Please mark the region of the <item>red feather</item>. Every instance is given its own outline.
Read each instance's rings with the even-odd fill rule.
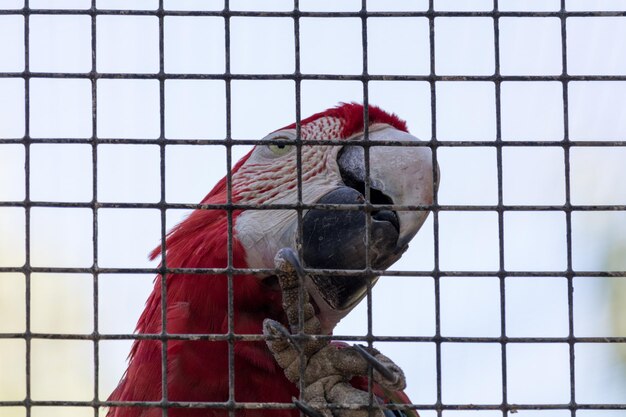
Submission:
[[[199,401],[228,402],[228,342],[171,340],[167,342],[168,370],[168,401]],[[228,334],[228,329],[228,283],[226,275],[172,274],[167,276],[167,333],[172,334]],[[223,268],[227,266],[227,212],[223,210],[196,210],[168,234],[166,263],[169,268]],[[278,368],[263,342],[235,342],[235,372],[240,378],[235,379],[235,400],[239,402],[291,402],[291,397],[298,394],[296,388],[284,377],[282,369]],[[129,367],[121,383],[110,397],[110,401],[160,401],[162,397],[161,341],[135,341],[130,354]],[[284,320],[280,292],[264,287],[255,276],[239,275],[233,278],[234,331],[238,334],[260,334],[262,321],[266,317],[275,317]],[[161,332],[161,276],[156,276],[155,285],[137,325],[137,332],[143,334],[157,334]],[[110,417],[161,416],[161,408],[131,407],[112,407],[109,413]],[[200,408],[192,409],[172,408],[168,411],[171,417],[212,416],[226,416],[228,411]],[[202,202],[208,204],[226,203],[226,180],[222,179]],[[234,236],[233,241],[233,267],[246,268],[243,249]],[[279,410],[251,411],[237,413],[242,416],[281,415],[287,416],[294,413]],[[248,154],[233,168],[234,172],[246,161]],[[160,247],[151,252],[151,259],[160,254]],[[233,223],[239,213],[233,212]],[[274,380],[268,385],[268,377]]]
[[[228,342],[222,341],[168,340],[167,345],[167,399],[171,402],[183,401],[228,402]],[[167,293],[166,308],[166,325],[168,334],[228,334],[228,278],[224,275],[190,274],[169,274],[166,278]],[[166,241],[166,263],[168,268],[223,268],[227,266],[227,212],[223,210],[196,210],[168,234]],[[235,402],[276,402],[291,403],[291,397],[299,395],[296,387],[285,378],[282,370],[275,363],[264,342],[238,342],[234,344]],[[109,401],[161,401],[163,396],[161,364],[162,344],[161,340],[136,340],[133,345],[129,357],[129,366],[119,385],[110,396]],[[248,275],[233,276],[234,330],[236,334],[261,334],[262,321],[267,317],[286,322],[282,309],[280,292],[263,285],[257,277]],[[342,119],[341,137],[347,137],[363,129],[363,106],[356,104],[344,104],[302,120],[303,124],[328,116]],[[161,334],[161,276],[156,277],[153,291],[137,324],[137,332],[141,334]],[[223,408],[169,408],[170,417],[228,416],[228,411]],[[110,407],[109,417],[161,416],[161,407],[123,407]],[[369,110],[369,123],[388,123],[398,129],[406,131],[406,124],[397,117],[372,106]],[[298,411],[282,410],[240,410],[235,414],[239,417],[291,417],[299,415]],[[201,202],[208,204],[223,204],[227,202],[226,181],[224,177]],[[233,240],[233,267],[246,268],[244,249],[234,235]],[[237,163],[232,172],[238,171],[248,158],[250,153]],[[160,247],[151,252],[151,260],[162,252]],[[236,222],[239,212],[233,213],[233,226]]]
[[[363,105],[356,103],[342,103],[336,107],[313,115],[301,121],[301,126],[324,117],[330,117],[337,118],[342,120],[342,129],[340,133],[340,138],[346,138],[364,130],[364,109]],[[401,131],[408,132],[406,122],[393,113],[388,113],[376,106],[370,105],[368,111],[369,124],[380,123],[387,124]],[[286,127],[289,128],[295,128],[296,122]]]

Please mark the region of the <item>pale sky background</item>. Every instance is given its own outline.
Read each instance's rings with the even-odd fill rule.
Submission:
[[[411,133],[423,139],[493,141],[496,136],[495,86],[490,82],[437,82],[437,132],[431,132],[430,84],[417,81],[370,81],[369,101],[406,119]],[[567,267],[565,214],[561,211],[517,211],[504,213],[504,263],[510,271],[562,271]],[[507,344],[508,403],[564,404],[570,401],[568,344]],[[565,337],[569,334],[566,278],[506,278],[506,331],[510,337]],[[86,79],[32,78],[30,82],[30,131],[33,138],[91,138],[91,82]],[[93,398],[93,342],[34,340],[32,344],[32,399],[89,401]],[[90,267],[93,259],[92,210],[76,208],[32,208],[31,213],[31,261],[33,266]],[[557,141],[563,139],[562,82],[503,82],[501,90],[502,140]],[[89,274],[33,274],[31,331],[87,334],[93,331],[93,280]],[[97,134],[100,138],[157,138],[159,134],[159,83],[155,80],[101,80],[97,84],[98,113]],[[565,201],[564,151],[561,147],[504,147],[503,152],[503,198],[506,205],[562,205]],[[445,404],[499,404],[502,400],[500,344],[442,344],[442,399]],[[433,336],[435,331],[435,291],[432,277],[382,277],[373,292],[373,328],[376,335]],[[92,145],[37,144],[30,146],[30,198],[35,201],[89,202],[92,198]],[[98,200],[104,202],[157,202],[160,198],[159,149],[156,145],[98,145]],[[165,85],[165,138],[222,139],[225,134],[225,82],[210,80],[166,80]],[[493,271],[499,268],[498,219],[497,212],[447,211],[439,213],[440,268],[445,271]],[[500,291],[497,277],[440,278],[442,336],[496,337],[501,335]],[[500,18],[500,62],[502,75],[559,75],[562,70],[560,19],[553,17],[531,18]],[[158,18],[149,16],[97,16],[97,71],[108,73],[153,73],[158,71]],[[30,71],[88,73],[91,69],[91,20],[89,16],[32,15],[30,19]],[[231,69],[233,73],[292,73],[294,69],[292,18],[252,18],[231,18]],[[429,75],[430,69],[427,18],[368,18],[369,72],[373,74]],[[568,72],[573,75],[626,75],[626,18],[600,17],[567,19]],[[160,242],[160,215],[156,209],[100,209],[99,214],[98,258],[100,267],[155,267],[146,254]],[[300,19],[302,73],[358,74],[362,72],[361,20],[357,18]],[[569,83],[569,132],[571,141],[622,140],[626,137],[626,82],[573,82]],[[437,150],[442,177],[438,200],[441,205],[497,205],[497,168],[495,147],[442,147]],[[224,69],[224,20],[219,17],[164,17],[166,73],[222,73]],[[440,75],[490,75],[494,73],[493,18],[436,18],[436,73]],[[232,134],[235,139],[260,137],[295,120],[295,83],[290,81],[232,81]],[[626,147],[571,147],[571,202],[575,205],[626,205]],[[626,270],[626,214],[623,210],[572,213],[572,263],[576,271]],[[166,147],[166,201],[197,203],[226,172],[224,146],[175,145]],[[574,335],[579,336],[626,336],[615,324],[626,315],[626,278],[579,278],[574,279]],[[576,403],[626,403],[626,365],[615,344],[576,344]],[[153,275],[101,275],[99,282],[99,332],[131,333],[152,286]],[[435,343],[393,343],[378,345],[407,372],[409,397],[418,405],[436,402]],[[343,102],[362,101],[363,85],[355,81],[302,81],[302,117]],[[24,341],[0,339],[0,401],[25,398]],[[24,134],[24,79],[0,77],[0,138],[21,138]],[[25,331],[24,276],[0,273],[0,333]],[[0,266],[24,265],[24,209],[0,207]],[[24,70],[24,18],[20,15],[0,15],[0,73]],[[4,144],[0,146],[0,202],[24,199],[24,146]],[[102,341],[100,347],[99,399],[105,400],[125,370],[130,342]],[[394,270],[431,271],[434,264],[432,215]],[[337,335],[363,335],[368,327],[364,302],[335,329]],[[559,0],[500,0],[500,10],[559,10]],[[301,10],[359,11],[361,1],[300,1]],[[626,10],[626,1],[567,0],[568,10]],[[292,1],[232,1],[232,10],[291,10]],[[223,2],[203,0],[164,0],[166,8],[182,10],[221,10]],[[493,1],[435,0],[437,10],[491,10]],[[369,10],[426,10],[428,1],[368,1]],[[155,9],[158,0],[98,0],[98,8]],[[34,408],[32,416],[93,416],[92,408]],[[30,0],[31,8],[90,8],[89,0]],[[626,411],[577,411],[580,417],[624,417]],[[569,411],[519,411],[518,416],[570,416]],[[499,416],[501,411],[445,412],[443,416]],[[167,214],[168,230],[189,212],[171,209]],[[24,416],[24,408],[0,408],[0,416]],[[0,9],[22,8],[22,1],[0,0]],[[234,162],[250,147],[233,147]],[[435,411],[419,411],[423,417],[436,416]]]

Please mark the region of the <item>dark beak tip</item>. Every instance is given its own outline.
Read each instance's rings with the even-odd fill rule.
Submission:
[[[372,220],[378,222],[387,222],[393,226],[399,236],[400,229],[399,220],[397,215],[395,211],[389,210],[381,210],[373,213],[372,216]]]

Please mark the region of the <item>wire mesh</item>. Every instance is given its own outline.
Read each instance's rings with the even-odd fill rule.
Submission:
[[[500,11],[496,0],[491,11],[438,11],[430,0],[427,10],[411,12],[370,12],[364,0],[360,12],[323,12],[301,11],[297,0],[292,11],[243,11],[230,9],[228,0],[221,11],[178,11],[165,9],[162,0],[156,10],[120,10],[100,9],[93,0],[89,9],[33,9],[26,0],[22,9],[0,10],[0,15],[24,16],[24,71],[0,72],[0,79],[24,79],[24,137],[0,138],[0,144],[20,144],[25,146],[25,176],[24,199],[17,201],[0,201],[0,207],[17,207],[25,209],[25,264],[19,267],[0,267],[0,273],[22,273],[25,277],[26,328],[24,332],[0,333],[0,339],[24,339],[26,360],[26,397],[20,401],[0,401],[0,415],[3,407],[25,407],[27,417],[36,406],[74,406],[93,407],[95,416],[102,415],[101,407],[123,404],[104,400],[99,394],[100,342],[111,340],[154,340],[162,342],[162,401],[122,403],[128,405],[161,407],[165,416],[169,406],[229,409],[231,416],[238,409],[256,409],[260,406],[276,409],[294,408],[291,404],[269,403],[239,403],[235,401],[234,342],[263,340],[262,335],[242,335],[234,333],[233,276],[240,274],[266,274],[273,270],[236,268],[233,263],[233,212],[237,210],[297,209],[301,233],[302,212],[311,208],[371,211],[374,206],[352,207],[303,203],[301,149],[303,145],[340,146],[342,141],[300,139],[301,103],[301,83],[310,80],[362,82],[366,121],[369,101],[368,85],[374,81],[421,81],[429,83],[432,133],[430,140],[419,144],[378,140],[375,146],[426,146],[432,149],[434,162],[439,149],[459,147],[494,148],[496,153],[497,173],[497,203],[489,205],[439,205],[436,196],[432,206],[375,206],[399,210],[432,209],[434,241],[434,269],[427,271],[377,271],[371,268],[367,254],[368,271],[391,276],[434,277],[435,307],[435,334],[431,336],[376,336],[372,329],[371,285],[367,295],[368,328],[365,336],[325,336],[330,339],[367,342],[434,342],[436,349],[436,402],[396,407],[423,410],[434,410],[438,416],[449,410],[495,410],[505,416],[520,410],[569,410],[572,416],[583,410],[626,410],[626,403],[578,403],[576,392],[575,345],[582,343],[607,344],[626,343],[626,337],[582,337],[574,335],[574,277],[624,278],[626,271],[583,271],[574,269],[572,258],[572,212],[625,211],[626,205],[571,204],[570,153],[572,148],[583,147],[621,148],[626,146],[625,140],[570,141],[568,83],[598,81],[626,81],[626,75],[568,75],[567,18],[626,17],[626,11],[567,11],[565,0],[561,0],[560,10],[552,12],[522,12]],[[276,204],[233,204],[231,182],[233,155],[231,82],[239,80],[292,80],[295,84],[295,107],[298,156],[298,197],[296,205]],[[167,343],[171,340],[198,340],[227,341],[229,345],[229,401],[215,403],[173,402],[167,396]],[[31,343],[39,339],[62,340],[84,340],[93,342],[94,393],[92,401],[33,400],[31,389]],[[161,334],[102,334],[99,330],[99,277],[103,274],[159,274],[161,278],[161,319],[164,324]],[[168,334],[166,330],[166,306],[167,276],[175,273],[222,274],[228,275],[228,334]],[[89,334],[57,333],[38,333],[31,330],[31,276],[36,273],[84,273],[93,275],[93,332]],[[546,344],[564,343],[568,346],[570,401],[565,403],[521,404],[511,403],[508,398],[507,347],[509,343]],[[566,279],[569,333],[563,337],[507,337],[506,316],[506,281],[507,277],[550,277]],[[228,212],[228,263],[226,268],[168,268],[165,242],[166,228],[166,212],[171,209],[222,209]],[[99,212],[103,209],[159,209],[161,225],[161,266],[156,268],[100,267],[98,258]],[[80,208],[93,210],[93,264],[89,267],[48,267],[31,265],[31,212],[32,208]],[[518,211],[561,212],[565,214],[567,267],[561,271],[510,271],[505,268],[505,213]],[[47,137],[34,139],[30,133],[30,84],[32,79],[84,79],[91,83],[92,138]],[[499,345],[501,354],[502,402],[493,404],[451,404],[445,402],[442,393],[442,343],[486,343]],[[160,199],[157,203],[98,202],[98,144],[156,145],[159,149]],[[231,51],[230,22],[234,17],[293,18],[295,72],[282,74],[241,74],[231,72]],[[102,137],[98,135],[98,81],[107,79],[156,80],[159,84],[159,137],[154,139]],[[226,147],[226,159],[228,204],[192,204],[168,202],[165,194],[166,148],[182,145],[220,145]],[[88,202],[33,201],[30,195],[30,148],[36,144],[91,144],[93,199]],[[225,82],[226,138],[206,139],[165,138],[165,80],[220,80]],[[554,81],[562,84],[563,140],[502,140],[502,82]],[[444,277],[495,277],[499,279],[501,329],[498,337],[452,337],[442,335],[440,281]],[[564,153],[565,205],[513,205],[504,203],[503,150],[510,147],[559,147]],[[368,19],[376,17],[419,17],[428,19],[430,73],[426,75],[368,74]],[[158,18],[159,68],[157,73],[105,73],[97,70],[97,16],[152,16]],[[358,18],[362,22],[363,73],[358,75],[301,73],[300,61],[300,18]],[[502,75],[500,69],[500,18],[558,18],[561,29],[562,73],[558,75]],[[453,271],[440,269],[439,213],[455,211],[496,212],[498,220],[498,269],[493,271]],[[39,15],[88,16],[91,20],[91,70],[84,72],[34,72],[30,70],[30,17]],[[443,82],[479,81],[493,83],[495,87],[496,140],[437,140],[437,86]],[[491,75],[440,75],[436,73],[435,20],[442,17],[479,17],[493,19],[494,30],[495,73]],[[218,74],[166,72],[164,56],[164,17],[217,17],[223,19],[225,34],[225,71]],[[366,124],[364,146],[368,173],[370,145]],[[266,142],[255,139],[237,139],[236,145],[255,145]],[[360,273],[352,271],[325,270],[320,272],[348,276]]]

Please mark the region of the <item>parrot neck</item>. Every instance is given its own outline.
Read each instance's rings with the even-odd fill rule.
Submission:
[[[166,276],[167,296],[167,331],[178,333],[228,333],[228,276],[224,274],[217,275],[193,273],[186,274],[170,274]],[[168,268],[226,268],[228,264],[227,241],[228,232],[227,217],[225,210],[196,210],[186,219],[172,230],[166,239],[166,255],[165,262]],[[262,322],[266,317],[284,322],[280,291],[263,284],[259,278],[253,275],[236,275],[232,277],[234,317],[234,329],[236,333],[261,334]],[[140,333],[155,331],[154,324],[158,323],[160,332],[160,299],[162,279],[159,275],[155,281],[155,287],[137,328]],[[245,251],[234,233],[232,241],[232,263],[234,268],[246,268]],[[240,212],[233,212],[233,231],[238,216]]]
[[[236,275],[232,277],[232,293],[233,321],[229,320],[229,277],[223,274],[197,274],[188,273],[166,275],[166,329],[168,334],[183,334],[225,335],[233,330],[235,334],[261,334],[263,320],[268,317],[286,324],[280,291],[264,284],[255,275]],[[227,401],[229,397],[229,341],[218,341],[174,339],[167,342],[168,398],[174,401]],[[228,262],[226,245],[227,229],[227,218],[224,210],[196,210],[170,233],[166,242],[166,264],[168,268],[225,268]],[[291,396],[298,395],[297,388],[287,380],[263,341],[237,341],[234,344],[235,395],[238,401],[251,402],[267,401],[274,402],[290,402]],[[154,340],[136,340],[129,356],[129,365],[124,377],[109,399],[116,401],[159,401],[162,397],[162,342]],[[162,276],[157,276],[153,290],[138,322],[137,332],[147,334],[159,334],[162,329]],[[204,416],[228,416],[226,411],[207,414],[202,410],[171,409],[169,415],[173,417]],[[245,268],[245,252],[234,235],[232,245],[234,268]],[[142,415],[143,408],[112,408],[107,417],[138,417]],[[277,413],[272,409],[270,413],[253,414],[262,417],[292,417],[297,414],[289,410]],[[242,417],[249,415],[243,411],[235,414]],[[159,415],[160,409],[151,409]],[[238,218],[234,212],[233,222]]]

